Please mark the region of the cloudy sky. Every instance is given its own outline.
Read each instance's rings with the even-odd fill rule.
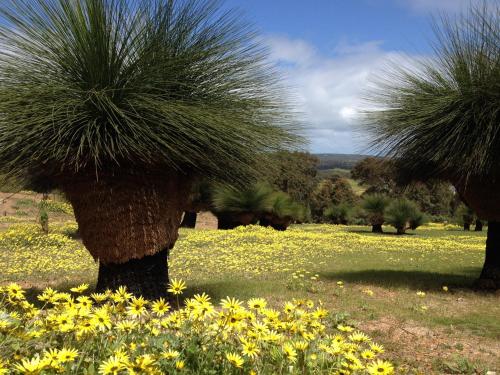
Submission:
[[[440,12],[455,13],[467,7],[471,0],[251,0],[228,0],[228,5],[242,9],[248,18],[256,24],[270,47],[271,57],[283,71],[288,84],[295,92],[299,108],[303,115],[307,135],[310,141],[309,150],[316,153],[367,153],[366,140],[358,126],[357,111],[362,102],[361,98],[371,77],[385,67],[389,61],[427,56],[433,54],[428,44],[432,38],[431,15]]]

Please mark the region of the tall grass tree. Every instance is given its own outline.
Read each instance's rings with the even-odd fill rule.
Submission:
[[[134,293],[154,298],[164,294],[168,279],[167,256],[177,238],[181,216],[186,204],[192,182],[199,177],[232,182],[247,174],[260,154],[290,146],[296,142],[281,85],[252,26],[244,22],[238,12],[227,10],[216,0],[3,0],[0,9],[0,173],[35,190],[61,189],[72,204],[84,245],[99,263],[98,290],[125,285]]]
[[[484,2],[453,18],[442,16],[436,23],[435,58],[414,61],[411,67],[395,67],[379,80],[371,94],[370,104],[375,108],[368,113],[368,127],[372,134],[375,147],[393,157],[411,179],[439,178],[449,180],[455,187],[465,202],[481,217],[489,221],[485,262],[480,277],[480,286],[500,288],[500,200],[497,195],[500,190],[500,9],[498,2]]]
[[[363,201],[361,202],[361,206],[368,215],[368,219],[372,227],[372,233],[383,233],[383,225],[385,221],[385,211],[390,202],[390,200],[386,195],[378,193],[370,194],[363,197]]]

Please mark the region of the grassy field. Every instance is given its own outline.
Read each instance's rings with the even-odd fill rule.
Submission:
[[[204,291],[216,299],[233,296],[243,299],[265,297],[276,307],[293,298],[307,298],[322,302],[324,306],[370,334],[387,348],[387,355],[403,373],[476,373],[500,369],[500,314],[499,295],[476,292],[470,289],[483,264],[485,233],[463,232],[456,227],[431,224],[405,236],[395,236],[388,227],[385,235],[372,235],[367,227],[319,225],[300,225],[283,232],[257,227],[240,228],[230,231],[208,231],[181,230],[179,241],[172,251],[170,262],[172,276],[186,281],[188,286],[187,296]],[[96,278],[96,265],[78,240],[72,237],[76,231],[76,225],[68,215],[67,220],[51,224],[51,233],[47,236],[41,234],[36,225],[13,217],[3,217],[0,238],[0,285],[15,281],[35,292],[49,285],[62,289],[81,283],[93,284]]]

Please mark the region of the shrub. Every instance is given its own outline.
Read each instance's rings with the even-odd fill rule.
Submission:
[[[415,203],[406,199],[397,199],[388,206],[385,212],[386,222],[396,228],[398,234],[404,234],[409,229],[415,230],[419,226],[424,224],[426,220],[424,215],[421,212]]]
[[[40,201],[39,205],[40,209],[44,209],[48,212],[57,213],[62,213],[70,215],[74,214],[72,206],[69,203],[61,201],[57,201],[49,199],[45,199],[41,201]]]
[[[339,204],[330,206],[325,210],[323,214],[326,219],[334,224],[348,225],[352,217],[353,208],[350,204],[346,203],[341,203]]]
[[[49,217],[47,212],[45,209],[41,209],[40,212],[39,218],[41,227],[43,232],[46,234],[48,234],[49,230]]]

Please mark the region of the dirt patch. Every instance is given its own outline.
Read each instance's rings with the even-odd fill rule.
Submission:
[[[427,374],[435,374],[458,373],[456,372],[448,372],[442,369],[436,369],[436,364],[456,361],[458,357],[468,361],[479,363],[483,370],[496,371],[500,370],[500,342],[486,338],[469,335],[465,332],[448,329],[438,328],[433,329],[422,326],[412,321],[399,321],[391,317],[384,317],[376,320],[360,323],[359,328],[364,331],[369,333],[385,346],[389,357],[398,359],[402,362],[412,365]]]
[[[19,207],[17,203],[19,200],[23,200],[27,201],[32,200],[35,206],[41,199],[42,195],[41,194],[18,192],[20,193],[6,193],[0,192],[0,216],[12,216],[16,214],[20,210],[26,211],[27,215],[32,216],[33,212],[33,207]]]

